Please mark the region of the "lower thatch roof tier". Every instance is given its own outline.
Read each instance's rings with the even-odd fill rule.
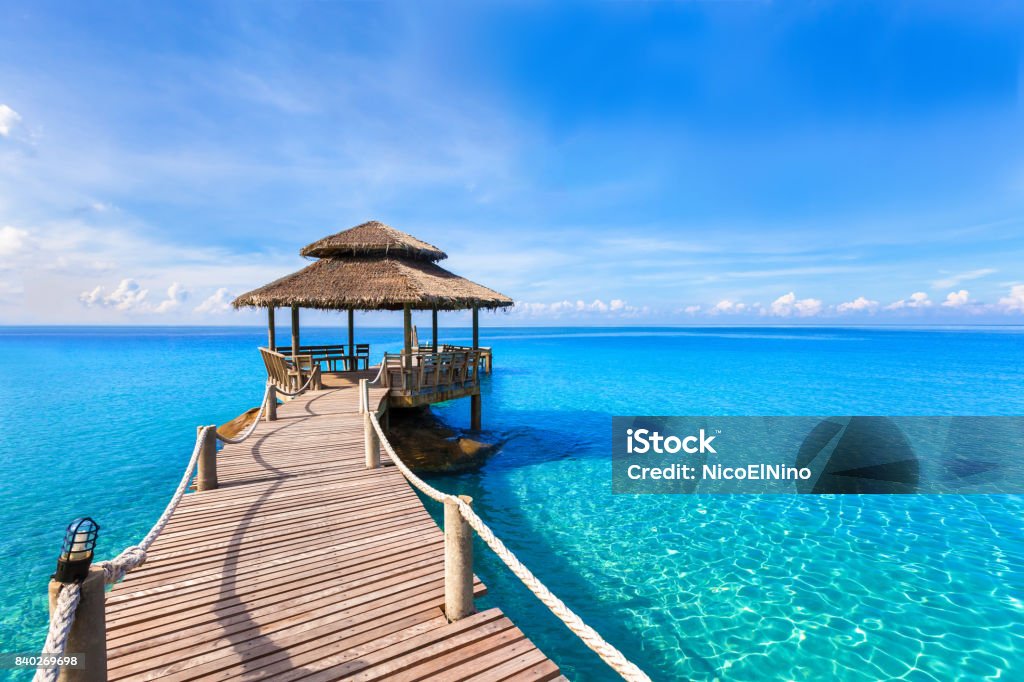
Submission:
[[[477,307],[494,309],[513,305],[513,300],[488,288],[458,276],[429,261],[402,258],[348,257],[322,259],[297,272],[240,296],[233,303],[234,307],[297,307],[314,309],[399,310],[408,304],[417,309],[455,310]]]

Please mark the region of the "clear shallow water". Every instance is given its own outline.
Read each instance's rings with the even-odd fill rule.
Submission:
[[[1024,414],[1024,336],[1018,330],[718,329],[705,330],[483,329],[482,343],[494,345],[496,373],[484,385],[484,426],[506,445],[480,472],[433,479],[443,489],[473,495],[478,511],[534,571],[588,621],[657,679],[737,680],[1014,679],[1024,676],[1024,507],[1020,497],[753,497],[613,496],[610,492],[610,416],[620,414]],[[103,526],[100,557],[110,556],[145,532],[164,506],[192,446],[195,424],[226,421],[251,405],[261,394],[262,372],[255,348],[265,337],[259,329],[23,329],[0,329],[0,383],[9,399],[0,406],[0,493],[4,502],[0,522],[1,600],[0,651],[33,650],[42,642],[46,616],[45,587],[64,524],[78,514],[91,513]],[[501,606],[572,679],[615,679],[480,546],[478,572],[492,591],[486,601]],[[376,352],[398,349],[396,330],[359,330]],[[460,400],[435,409],[454,426],[468,427],[468,402]],[[341,331],[310,329],[304,341],[338,341]],[[443,330],[442,340],[465,341],[467,330]]]

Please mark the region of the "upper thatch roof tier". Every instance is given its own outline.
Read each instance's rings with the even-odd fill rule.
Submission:
[[[377,256],[395,256],[428,261],[437,261],[447,258],[447,254],[436,247],[378,221],[370,221],[324,238],[305,247],[300,252],[301,256],[314,257]]]
[[[299,271],[238,297],[232,304],[236,307],[297,307],[321,309],[400,310],[407,304],[417,309],[455,310],[478,307],[494,309],[513,305],[512,299],[490,289],[458,276],[429,261],[386,257],[358,256],[319,260]]]

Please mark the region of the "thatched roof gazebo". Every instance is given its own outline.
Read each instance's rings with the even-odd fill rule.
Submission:
[[[479,347],[478,310],[503,308],[514,304],[511,298],[461,277],[437,265],[437,261],[448,258],[444,252],[432,245],[377,221],[371,221],[321,239],[303,248],[300,255],[319,259],[303,269],[240,296],[233,303],[234,307],[259,307],[268,309],[270,347],[274,348],[274,310],[279,307],[292,308],[292,350],[299,347],[299,308],[348,310],[349,347],[354,343],[353,314],[354,310],[404,310],[404,351],[411,352],[411,310],[430,310],[433,314],[433,346],[437,349],[437,311],[469,309],[473,311],[473,348]]]

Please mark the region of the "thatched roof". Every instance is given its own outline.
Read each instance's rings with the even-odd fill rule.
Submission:
[[[236,307],[288,307],[295,305],[304,308],[327,309],[400,310],[406,303],[417,309],[455,310],[476,307],[495,309],[513,305],[512,299],[490,289],[458,276],[429,261],[390,257],[359,256],[322,259],[297,272],[240,296],[232,303]]]
[[[301,249],[300,254],[307,257],[386,256],[395,256],[418,260],[437,261],[447,258],[447,254],[436,247],[378,221],[370,221],[321,239]]]

